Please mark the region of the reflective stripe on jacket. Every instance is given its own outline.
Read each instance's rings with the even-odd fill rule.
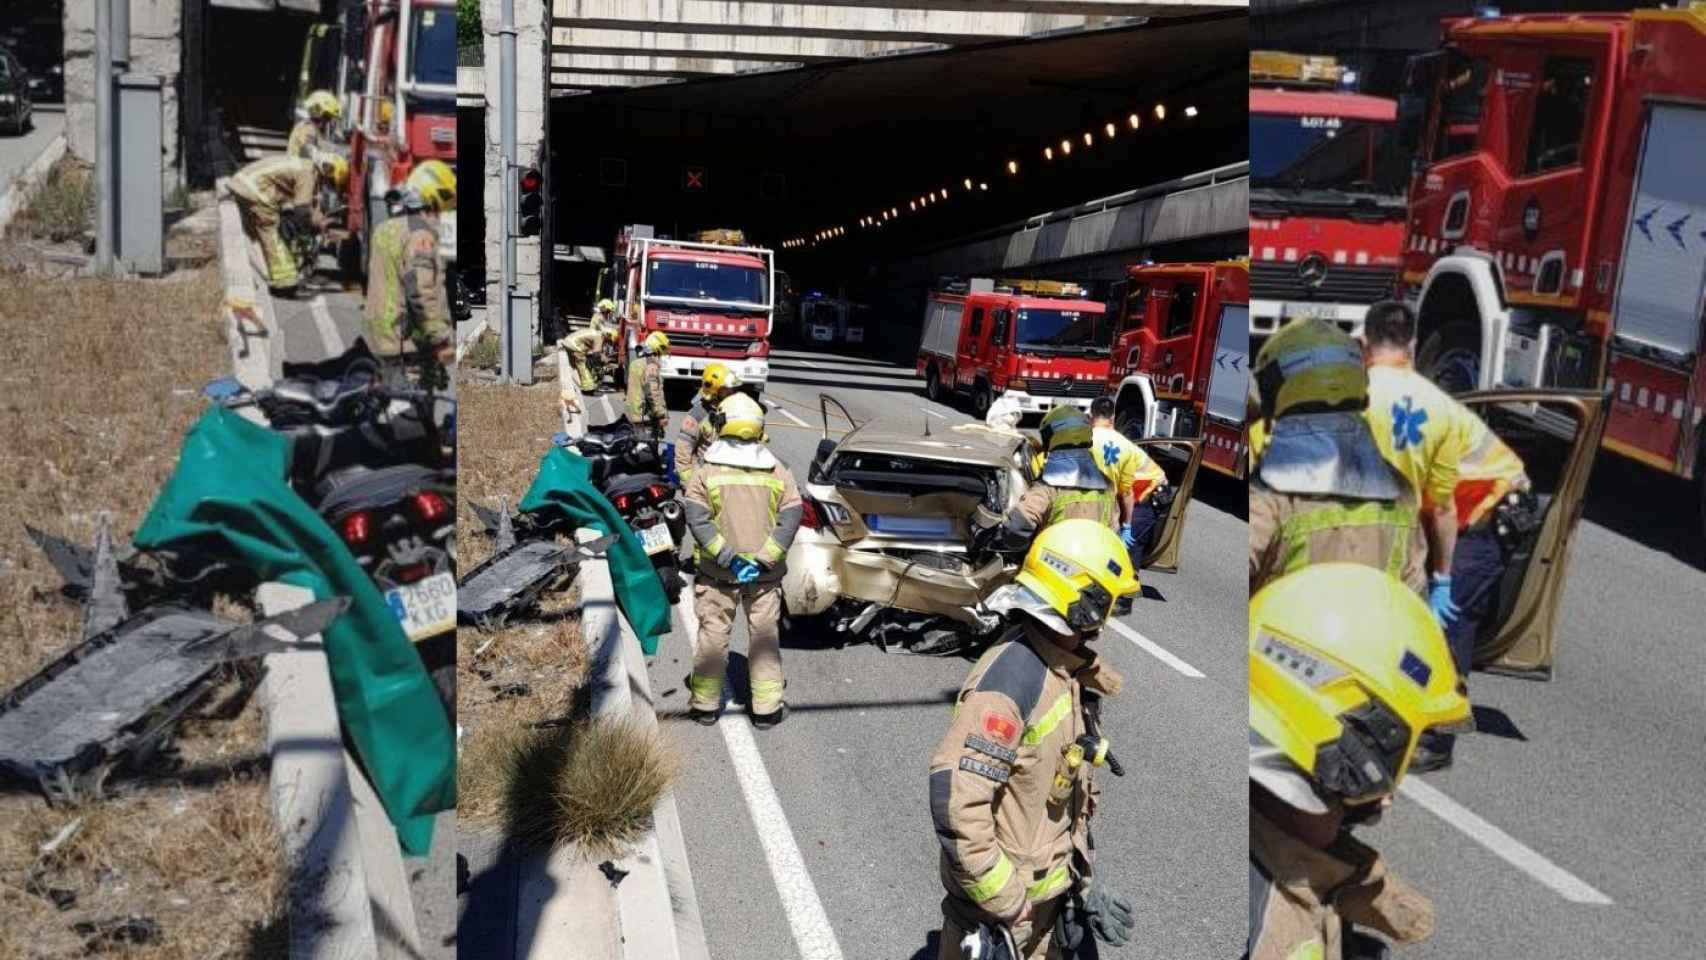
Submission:
[[[1381,569],[1419,593],[1426,591],[1426,545],[1420,531],[1414,497],[1408,492],[1398,501],[1364,500],[1278,493],[1257,478],[1249,479],[1250,590],[1252,594],[1272,579],[1319,562],[1353,562]]]
[[[1497,503],[1512,489],[1528,489],[1529,483],[1521,458],[1490,429],[1478,416],[1470,425],[1470,446],[1460,461],[1454,496],[1459,527],[1465,529],[1483,520]]]
[[[1036,482],[1029,487],[1009,515],[1007,522],[1009,528],[1022,536],[1030,535],[1041,529],[1067,519],[1087,518],[1118,530],[1118,505],[1112,490],[1087,490],[1058,488],[1043,482]]]
[[[768,470],[702,463],[694,470],[681,498],[696,544],[696,556],[701,577],[731,584],[736,578],[729,566],[736,557],[744,554],[761,562],[760,582],[779,581],[785,570],[785,558],[803,518],[802,502],[793,476],[780,462]]]
[[[451,326],[437,232],[430,220],[418,212],[386,220],[373,230],[369,263],[366,314],[367,334],[372,351],[381,356],[397,356],[413,349],[412,335],[417,329],[428,343],[441,344],[450,338]]]
[[[628,373],[626,415],[632,423],[646,425],[668,420],[668,413],[664,396],[661,371],[661,362],[654,356],[637,357],[630,365]]]

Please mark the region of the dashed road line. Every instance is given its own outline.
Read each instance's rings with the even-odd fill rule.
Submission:
[[[941,419],[949,419],[946,415],[940,413],[928,407],[924,407],[923,409],[926,414]]]
[[[607,424],[613,422],[616,418],[614,410],[610,402],[610,398],[608,394],[602,394],[599,398],[600,404],[605,414]]]
[[[343,353],[342,338],[330,313],[324,295],[316,295],[309,302],[309,308],[326,357],[335,357]]]
[[[797,425],[803,427],[811,427],[805,421],[784,407],[777,406],[775,411],[792,421]]]
[[[1187,677],[1197,679],[1204,678],[1204,674],[1173,654],[1152,641],[1134,629],[1117,620],[1109,620],[1108,625],[1129,639],[1140,648],[1149,653],[1177,672]]]
[[[1399,791],[1498,856],[1571,902],[1592,905],[1610,905],[1613,901],[1606,895],[1416,777],[1405,778]]]

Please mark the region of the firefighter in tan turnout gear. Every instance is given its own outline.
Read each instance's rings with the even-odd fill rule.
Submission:
[[[293,157],[310,158],[318,151],[332,144],[332,126],[341,118],[342,108],[336,97],[328,90],[315,90],[304,100],[304,108],[308,118],[299,122],[292,128],[287,141],[286,154]]]
[[[246,235],[261,248],[267,283],[276,296],[293,297],[300,279],[294,256],[279,234],[280,221],[287,215],[309,217],[316,230],[325,228],[324,218],[313,207],[316,191],[323,183],[341,192],[348,180],[349,166],[343,157],[330,153],[317,155],[312,159],[288,156],[274,156],[255,161],[241,168],[226,181],[229,194],[236,203]]]
[[[742,385],[739,377],[725,363],[714,361],[707,365],[702,377],[702,386],[684,417],[674,447],[674,461],[679,482],[684,486],[688,483],[705,450],[717,439],[721,419],[720,404]]]
[[[580,389],[587,394],[595,394],[600,386],[600,379],[591,366],[591,358],[602,355],[609,338],[609,330],[600,318],[608,315],[613,306],[609,300],[602,300],[593,314],[588,327],[571,334],[561,340],[560,345],[565,350],[578,377]]]
[[[697,577],[694,586],[694,607],[699,623],[695,663],[687,682],[690,692],[690,717],[701,724],[715,724],[719,713],[730,638],[737,609],[745,608],[749,635],[750,710],[754,727],[773,728],[787,717],[779,637],[785,557],[803,518],[802,502],[793,476],[764,445],[764,412],[755,400],[737,393],[723,402],[719,438],[708,448],[683,493],[684,509],[696,543]]]
[[[1127,549],[1113,529],[1098,520],[1070,519],[1047,527],[1031,546],[1015,582],[990,595],[989,607],[1011,613],[1017,624],[978,660],[956,698],[952,723],[930,762],[929,787],[932,820],[941,846],[941,872],[946,892],[939,958],[959,960],[967,936],[987,943],[1011,937],[1019,958],[1056,958],[1077,953],[1089,936],[1117,946],[1128,940],[1133,922],[1130,905],[1095,881],[1091,818],[1099,800],[1091,769],[1103,763],[1120,772],[1099,732],[1100,697],[1118,694],[1123,678],[1090,648],[1119,599],[1140,589]]]
[[[1374,822],[1389,805],[1425,734],[1466,724],[1471,714],[1444,638],[1427,604],[1407,586],[1367,565],[1340,562],[1314,565],[1280,578],[1251,598],[1249,610],[1249,929],[1246,956],[1251,960],[1373,960],[1387,955],[1387,944],[1354,924],[1401,944],[1425,940],[1434,929],[1434,908],[1427,897],[1392,874],[1379,853],[1351,835],[1353,827]]]
[[[1025,550],[1039,531],[1067,519],[1090,519],[1116,532],[1119,528],[1119,506],[1113,484],[1099,467],[1091,449],[1093,430],[1089,416],[1070,406],[1055,406],[1043,417],[1039,429],[1044,451],[1033,464],[1037,477],[1006,517],[998,517],[980,504],[972,520],[975,542],[986,544],[1002,554],[1017,555]]]
[[[416,167],[406,180],[402,201],[403,213],[380,224],[372,233],[366,308],[366,333],[370,346],[393,379],[404,376],[405,365],[419,352],[434,354],[440,363],[449,362],[454,348],[443,265],[439,252],[438,224],[441,213],[456,209],[456,181],[454,173],[443,161],[429,160]]]
[[[662,331],[654,331],[645,338],[628,370],[626,417],[635,427],[650,431],[653,436],[660,438],[667,432],[669,417],[663,386],[661,358],[669,352],[669,339]]]
[[[1358,342],[1325,320],[1294,320],[1264,344],[1252,368],[1252,384],[1258,395],[1259,421],[1267,437],[1249,483],[1249,583],[1252,594],[1274,579],[1314,563],[1345,561],[1363,563],[1400,579],[1419,594],[1426,590],[1425,544],[1419,524],[1416,495],[1402,475],[1383,456],[1363,414],[1368,402],[1368,380]]]

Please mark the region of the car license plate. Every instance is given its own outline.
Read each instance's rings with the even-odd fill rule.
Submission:
[[[456,585],[454,576],[449,573],[439,573],[419,582],[398,587],[385,593],[387,602],[412,641],[417,641],[454,629],[456,614]]]
[[[641,542],[648,556],[665,552],[674,549],[675,545],[667,525],[663,523],[658,523],[639,531]]]
[[[1286,302],[1281,305],[1281,314],[1283,319],[1307,319],[1316,318],[1330,320],[1335,319],[1337,314],[1336,304],[1326,303],[1302,303]]]

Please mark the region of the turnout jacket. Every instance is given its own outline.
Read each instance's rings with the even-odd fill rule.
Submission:
[[[1091,874],[1090,819],[1099,798],[1088,761],[1074,765],[1067,751],[1085,731],[1082,694],[1086,688],[1111,696],[1119,691],[1123,678],[1092,652],[1062,650],[1043,628],[1027,620],[981,656],[957,696],[952,721],[928,766],[931,815],[941,848],[940,873],[950,899],[974,905],[983,913],[1010,921],[1026,900],[1040,904],[1054,899]]]
[[[1252,595],[1268,582],[1312,564],[1330,562],[1353,562],[1381,569],[1421,595],[1428,589],[1425,565],[1427,546],[1419,526],[1415,495],[1406,489],[1396,501],[1277,492],[1256,476],[1249,478],[1249,588]]]
[[[1039,479],[1028,487],[1006,519],[1006,525],[1013,533],[1027,537],[1042,529],[1066,519],[1088,518],[1117,530],[1119,509],[1112,483],[1098,466],[1091,451],[1083,448],[1053,451],[1044,459]]]
[[[650,426],[661,423],[667,428],[668,412],[664,393],[660,359],[655,356],[640,356],[633,360],[628,370],[626,415],[631,422],[639,426]]]
[[[428,343],[439,344],[450,342],[451,325],[437,230],[432,221],[422,213],[412,212],[385,220],[373,231],[366,305],[367,330],[372,350],[380,356],[398,356],[413,349],[412,334],[419,329]]]
[[[700,578],[731,585],[737,582],[729,564],[741,553],[756,559],[762,568],[757,583],[778,583],[785,573],[785,557],[802,520],[803,506],[795,481],[788,469],[754,442],[773,464],[764,469],[705,462],[696,467],[683,492],[684,511],[697,544],[696,555]]]
[[[684,416],[674,446],[674,458],[677,476],[683,486],[688,483],[694,470],[700,463],[704,450],[717,439],[718,425],[714,422],[717,418],[712,405],[708,405],[702,396],[697,395]]]
[[[1390,873],[1379,853],[1344,832],[1328,850],[1319,850],[1292,838],[1256,811],[1249,813],[1250,835],[1249,960],[1343,960],[1344,926],[1347,922],[1376,931],[1399,943],[1416,943],[1430,936],[1434,927],[1434,907],[1425,895]]]
[[[289,208],[308,206],[313,200],[318,181],[318,175],[312,162],[306,158],[280,155],[255,161],[239,169],[227,182],[230,195],[249,206],[277,213]]]

